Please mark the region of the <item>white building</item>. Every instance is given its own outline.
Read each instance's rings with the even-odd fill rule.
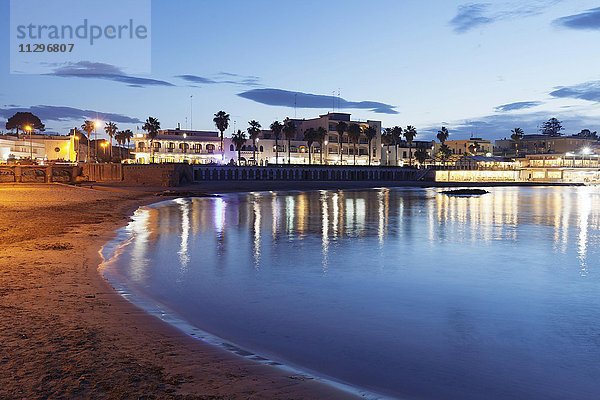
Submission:
[[[320,144],[316,142],[311,147],[311,160],[313,164],[321,164],[338,165],[353,165],[356,159],[356,165],[367,165],[369,161],[369,149],[368,140],[363,133],[355,147],[344,133],[341,144],[336,129],[338,122],[343,121],[348,125],[355,123],[364,128],[371,126],[375,128],[376,136],[371,142],[371,165],[379,165],[381,158],[381,121],[352,121],[348,113],[328,113],[313,119],[293,119],[296,129],[296,135],[288,142],[282,131],[278,142],[278,152],[275,145],[276,141],[272,131],[263,129],[256,143],[256,160],[253,159],[253,145],[250,138],[241,149],[239,163],[246,164],[266,165],[271,164],[309,164],[309,151],[307,142],[303,140],[304,132],[308,129],[322,127],[327,131],[322,158]],[[172,162],[185,162],[194,164],[227,163],[238,163],[238,153],[229,136],[224,138],[224,150],[220,150],[220,133],[215,131],[196,131],[174,129],[170,130],[161,130],[152,142],[146,134],[136,134],[133,140],[135,147],[134,154],[136,163],[147,163],[153,160],[157,163]],[[150,151],[151,141],[154,151]],[[353,156],[356,147],[356,158]],[[340,156],[340,146],[343,152]]]
[[[15,162],[19,160],[26,160],[33,159],[39,162],[48,161],[56,161],[73,162],[77,160],[78,142],[73,135],[45,135],[35,134],[30,136],[26,135],[15,136],[9,135],[0,135],[0,163]],[[84,148],[85,144],[80,147]]]

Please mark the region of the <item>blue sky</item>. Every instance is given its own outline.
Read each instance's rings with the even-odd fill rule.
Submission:
[[[473,135],[492,139],[510,135],[510,129],[518,126],[534,134],[538,125],[552,116],[563,120],[568,134],[584,128],[600,129],[600,73],[597,66],[600,41],[600,3],[586,0],[561,0],[489,1],[483,3],[442,0],[423,1],[371,0],[285,2],[273,0],[233,1],[152,1],[151,75],[124,74],[118,67],[123,61],[96,63],[84,60],[46,76],[9,74],[9,0],[0,0],[0,75],[0,125],[17,110],[32,110],[42,118],[49,130],[62,132],[96,115],[117,121],[121,128],[134,128],[149,115],[158,117],[164,127],[173,127],[190,119],[190,96],[193,96],[193,128],[213,130],[212,115],[222,109],[230,113],[238,128],[245,128],[249,119],[257,119],[266,127],[274,120],[289,117],[309,118],[332,110],[332,94],[340,92],[342,111],[353,113],[354,118],[382,120],[384,126],[413,124],[419,131],[418,139],[430,139],[441,125],[448,126],[454,139]]]

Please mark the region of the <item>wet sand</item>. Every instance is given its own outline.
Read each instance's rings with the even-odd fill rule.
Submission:
[[[337,399],[354,397],[316,381],[252,362],[191,338],[160,320],[143,312],[118,295],[101,277],[97,269],[100,263],[99,248],[112,238],[116,229],[128,223],[129,217],[138,206],[166,199],[155,197],[150,189],[141,191],[124,188],[97,187],[102,190],[56,185],[3,185],[0,192],[0,399],[92,398],[119,399],[312,399],[320,398]]]

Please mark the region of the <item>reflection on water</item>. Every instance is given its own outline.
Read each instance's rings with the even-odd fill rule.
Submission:
[[[406,395],[421,398],[594,398],[600,391],[600,336],[598,259],[600,239],[600,188],[494,188],[491,194],[469,198],[445,196],[432,189],[380,189],[364,191],[325,191],[290,193],[255,193],[203,199],[182,199],[156,207],[141,208],[127,228],[132,237],[120,260],[120,267],[131,283],[150,293],[193,324],[240,345],[347,382],[392,395]]]

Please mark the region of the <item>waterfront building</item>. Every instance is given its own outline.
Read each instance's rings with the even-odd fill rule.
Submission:
[[[444,143],[451,149],[452,154],[459,155],[481,155],[488,156],[492,154],[493,150],[493,146],[491,141],[485,139],[479,138],[469,138],[471,139],[457,140],[448,140]],[[435,150],[439,150],[439,145],[438,143]]]
[[[76,162],[78,153],[86,146],[80,143],[73,135],[57,135],[35,134],[32,135],[21,135],[17,136],[11,135],[0,135],[0,162],[4,163],[15,162],[32,158],[38,162],[45,162],[49,161],[58,162]]]
[[[578,136],[551,136],[539,134],[534,134],[530,135],[525,135],[519,142],[519,154],[555,154],[580,153],[585,149],[589,149],[593,152],[595,151],[600,153],[600,144],[597,139]]]
[[[171,162],[175,163],[184,162],[193,164],[236,163],[256,165],[281,164],[309,164],[309,157],[313,164],[320,164],[337,165],[369,165],[369,143],[367,137],[362,133],[356,146],[349,139],[347,134],[343,134],[341,142],[336,129],[338,123],[343,120],[347,125],[358,124],[361,128],[374,127],[376,134],[371,143],[371,165],[381,165],[381,121],[362,121],[352,120],[349,113],[327,113],[311,119],[289,119],[296,125],[296,132],[289,142],[282,132],[277,143],[279,148],[275,148],[276,141],[272,130],[262,130],[256,142],[256,151],[253,153],[253,142],[249,139],[241,149],[241,156],[238,162],[238,153],[230,137],[224,137],[224,150],[220,150],[220,133],[215,131],[196,131],[176,129],[161,130],[153,141],[144,133],[136,134],[133,139],[135,163],[149,163],[153,154],[154,162],[160,163]],[[320,126],[328,132],[323,144],[323,153],[321,158],[321,145],[317,142],[313,143],[310,157],[307,143],[304,139],[304,133],[308,128],[318,129]],[[153,152],[149,151],[152,142]],[[356,147],[356,157],[353,156]],[[257,159],[253,159],[255,153]]]

